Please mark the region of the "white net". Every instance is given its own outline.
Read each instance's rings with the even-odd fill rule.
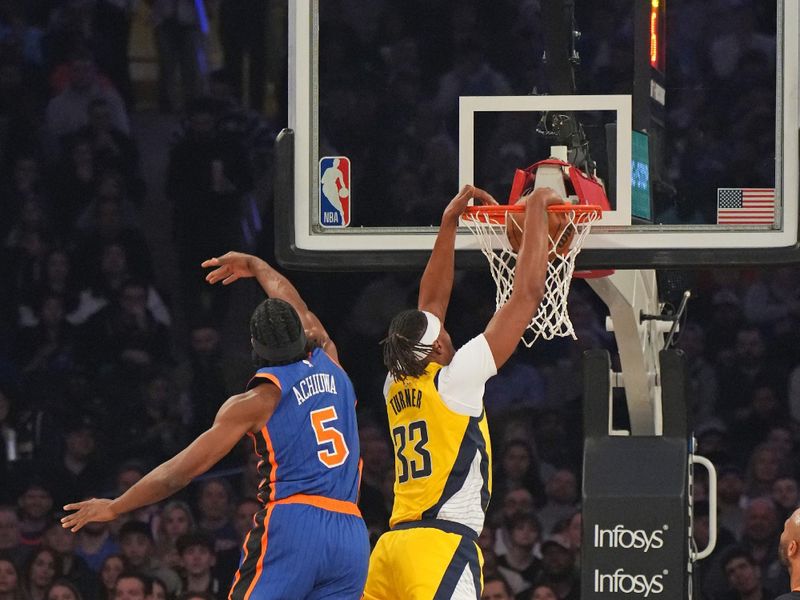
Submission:
[[[549,238],[550,249],[544,296],[537,311],[522,338],[523,343],[530,348],[540,337],[547,340],[557,337],[576,337],[567,311],[567,299],[575,266],[575,260],[594,221],[600,217],[600,210],[594,207],[579,206],[559,212],[565,217],[558,239]],[[504,305],[511,295],[517,256],[511,245],[502,218],[498,219],[485,212],[465,216],[464,223],[479,241],[482,252],[488,260],[491,274],[496,284],[496,310]],[[567,251],[562,254],[553,250],[564,245],[562,239],[570,235],[572,229],[575,233]],[[510,226],[519,227],[514,219],[509,219]]]

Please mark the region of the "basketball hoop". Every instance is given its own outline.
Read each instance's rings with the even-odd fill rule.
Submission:
[[[544,295],[537,311],[522,338],[523,343],[529,348],[540,337],[547,340],[557,337],[576,337],[567,310],[567,298],[575,266],[575,260],[580,251],[593,223],[600,218],[602,211],[601,206],[560,204],[548,206],[548,212],[561,214],[563,225],[556,239],[549,235],[550,249]],[[518,254],[512,248],[506,229],[508,213],[524,213],[525,205],[468,206],[462,217],[462,222],[477,238],[482,252],[489,262],[491,274],[496,284],[496,310],[504,305],[510,297],[513,285],[514,273]],[[568,249],[559,244],[563,236],[570,232],[570,227],[575,231]],[[512,218],[508,223],[516,226],[517,220]]]

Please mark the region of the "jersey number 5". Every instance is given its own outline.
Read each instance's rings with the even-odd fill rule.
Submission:
[[[392,432],[396,448],[396,455],[400,466],[399,483],[405,483],[409,478],[416,479],[430,476],[432,472],[432,464],[430,452],[425,447],[428,441],[427,425],[425,421],[413,421],[407,427],[402,425],[394,428]],[[419,458],[408,459],[404,454],[406,442],[414,444],[413,449]]]
[[[350,454],[342,432],[327,424],[338,419],[335,407],[330,406],[310,412],[310,418],[317,444],[324,447],[318,450],[317,454],[321,463],[330,469],[342,465]]]

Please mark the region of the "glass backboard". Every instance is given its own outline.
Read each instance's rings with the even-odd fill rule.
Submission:
[[[737,0],[710,2],[683,0],[618,0],[608,3],[580,0],[473,2],[453,1],[299,0],[290,3],[289,128],[278,141],[276,253],[285,266],[310,269],[407,268],[422,266],[433,243],[441,210],[463,182],[486,188],[501,202],[506,201],[515,170],[549,157],[552,145],[568,145],[570,161],[596,173],[604,182],[613,209],[594,228],[579,259],[579,267],[646,267],[790,262],[798,259],[798,84],[800,3],[791,1]],[[483,264],[471,235],[465,230],[456,241],[462,266]]]

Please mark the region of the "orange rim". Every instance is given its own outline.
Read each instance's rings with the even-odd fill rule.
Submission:
[[[517,214],[525,212],[525,204],[515,204],[511,205],[481,205],[467,206],[462,216],[465,220],[482,221],[488,220],[504,226],[508,212]],[[547,211],[553,213],[562,213],[573,212],[577,214],[583,214],[595,219],[600,217],[602,213],[602,207],[595,205],[586,205],[554,204],[547,207]]]

